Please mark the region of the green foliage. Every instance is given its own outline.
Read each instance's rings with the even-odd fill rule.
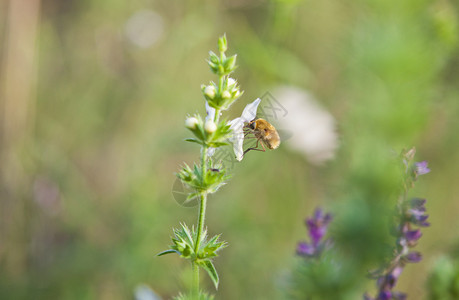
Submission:
[[[449,257],[444,256],[437,259],[435,263],[434,267],[430,275],[427,286],[428,287],[429,295],[428,299],[433,300],[450,300],[459,299],[459,259],[453,259]]]
[[[362,294],[355,282],[355,277],[351,275],[357,271],[352,268],[352,264],[350,264],[344,260],[335,252],[328,250],[319,258],[308,259],[300,258],[295,261],[295,268],[292,273],[289,284],[287,297],[290,299],[304,300],[303,299],[313,300],[332,299],[342,300],[353,299],[358,299]]]
[[[231,74],[251,90],[245,94],[253,99],[280,83],[307,90],[335,117],[340,137],[339,153],[335,160],[321,167],[308,164],[304,156],[291,150],[286,140],[277,151],[250,156],[244,164],[234,164],[239,184],[221,189],[206,225],[223,231],[226,240],[238,241],[236,246],[224,250],[228,255],[218,268],[221,278],[218,299],[284,299],[276,294],[285,266],[304,230],[299,222],[316,204],[325,202],[337,212],[346,209],[346,225],[356,218],[351,231],[356,232],[359,226],[377,228],[369,217],[359,215],[372,210],[359,207],[354,195],[375,190],[373,202],[385,202],[381,192],[391,183],[375,179],[384,165],[378,159],[386,150],[416,145],[435,170],[427,186],[419,185],[416,191],[436,199],[427,205],[434,223],[421,244],[426,263],[458,239],[457,175],[459,156],[459,95],[458,0],[305,1],[289,0],[263,1],[191,1],[184,5],[168,0],[146,1],[40,1],[37,30],[22,22],[16,33],[12,21],[24,19],[23,10],[3,9],[1,22],[2,90],[13,96],[10,103],[2,96],[2,108],[10,107],[14,121],[2,127],[2,167],[1,198],[2,222],[0,299],[61,299],[66,300],[131,299],[134,286],[144,281],[166,300],[188,284],[175,282],[175,278],[183,278],[179,257],[152,258],[152,254],[164,250],[171,232],[163,224],[178,224],[178,218],[194,219],[190,208],[178,209],[170,189],[176,179],[171,173],[174,163],[190,158],[197,149],[180,140],[186,137],[197,138],[179,126],[186,113],[205,115],[200,84],[214,80],[216,90],[220,84],[219,77],[208,78],[209,68],[203,63],[211,46],[220,60],[215,38],[226,30],[230,45],[227,55],[238,54],[236,65],[243,66]],[[146,48],[137,47],[126,33],[127,22],[139,12],[157,16],[162,25],[141,17],[146,23],[135,32],[138,37],[158,36],[155,43]],[[425,299],[425,272],[412,272],[411,277],[401,283],[411,299]],[[35,46],[14,52],[14,45],[28,45],[22,38],[30,38]],[[349,276],[362,278],[359,272],[349,272]],[[236,102],[230,106],[239,110],[243,105]],[[18,142],[9,147],[6,138]],[[357,248],[356,258],[366,249]],[[9,73],[10,68],[25,74]],[[10,16],[16,10],[20,18]]]
[[[193,296],[184,294],[180,294],[172,299],[177,300],[214,300],[214,295],[210,295],[201,291],[200,292],[198,296]]]
[[[190,188],[196,191],[189,195],[190,199],[200,195],[204,193],[208,194],[216,192],[230,177],[227,173],[226,169],[221,166],[220,164],[216,165],[212,165],[210,159],[207,163],[207,167],[204,169],[194,163],[193,169],[185,163],[181,170],[176,174],[179,179]]]
[[[188,260],[199,265],[201,267],[206,271],[214,284],[215,288],[218,289],[219,279],[217,272],[211,260],[213,258],[218,256],[218,252],[227,246],[226,241],[220,241],[220,235],[217,235],[209,239],[207,236],[207,230],[203,231],[198,242],[198,236],[194,226],[190,229],[186,224],[181,223],[180,229],[174,229],[174,236],[172,239],[173,245],[171,245],[169,249],[161,252],[156,256],[160,256],[168,254],[175,253]],[[197,244],[199,245],[199,249],[197,249]]]

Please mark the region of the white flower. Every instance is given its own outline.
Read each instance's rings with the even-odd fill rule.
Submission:
[[[243,128],[245,123],[253,120],[256,116],[258,106],[260,103],[261,99],[257,98],[256,100],[246,106],[241,116],[228,122],[228,124],[232,130],[233,134],[229,141],[233,143],[233,150],[235,154],[238,161],[241,161],[243,157],[243,147],[244,135]]]
[[[207,120],[205,123],[204,128],[206,132],[210,134],[215,132],[217,128],[217,126],[213,120]]]
[[[197,118],[193,117],[190,117],[185,120],[185,126],[190,129],[194,130],[196,127],[198,123],[198,122]]]

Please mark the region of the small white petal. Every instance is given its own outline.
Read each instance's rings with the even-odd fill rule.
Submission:
[[[235,154],[238,161],[241,161],[243,157],[243,151],[244,131],[243,133],[244,122],[242,118],[236,118],[236,119],[229,121],[228,124],[229,125],[233,132],[232,137],[231,135],[230,141],[233,145],[233,150]]]
[[[235,84],[236,82],[236,80],[232,78],[228,78],[227,83],[227,84],[229,87]]]
[[[207,100],[205,104],[206,110],[207,115],[205,120],[207,121],[209,120],[213,120],[215,119],[215,115],[216,111],[215,108],[211,107],[208,103]]]
[[[248,122],[253,120],[256,116],[258,105],[260,104],[261,100],[262,99],[258,98],[246,106],[241,116],[244,122]]]

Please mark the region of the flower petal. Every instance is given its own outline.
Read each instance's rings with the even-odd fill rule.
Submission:
[[[421,161],[423,162],[419,162],[415,163],[415,166],[417,175],[423,175],[429,173],[431,171],[428,167],[428,162],[426,161]]]
[[[315,249],[315,247],[305,242],[299,242],[297,248],[297,254],[303,256],[310,256],[314,255]]]
[[[211,121],[215,120],[215,115],[216,111],[215,108],[211,107],[208,103],[207,100],[205,104],[206,110],[207,115],[205,120],[207,121],[209,120],[213,120]]]
[[[415,251],[408,253],[405,257],[409,263],[414,263],[418,262],[422,260],[422,256],[420,252]]]
[[[243,147],[244,135],[243,130],[244,122],[241,118],[237,118],[228,122],[228,125],[230,125],[230,129],[234,132],[233,133],[229,140],[233,145],[233,150],[235,154],[238,161],[241,161],[243,157]]]
[[[262,99],[258,98],[246,106],[241,116],[241,118],[244,122],[248,122],[253,120],[256,116],[258,104],[259,105]]]

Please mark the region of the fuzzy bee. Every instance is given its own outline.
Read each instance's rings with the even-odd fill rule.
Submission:
[[[255,147],[248,148],[244,151],[244,155],[251,150],[255,150],[264,152],[266,151],[265,146],[271,149],[275,149],[279,147],[281,141],[278,133],[274,126],[264,119],[259,118],[251,121],[246,125],[244,127],[245,131],[245,136],[252,133],[257,140],[257,143]],[[262,149],[257,149],[260,142]]]

